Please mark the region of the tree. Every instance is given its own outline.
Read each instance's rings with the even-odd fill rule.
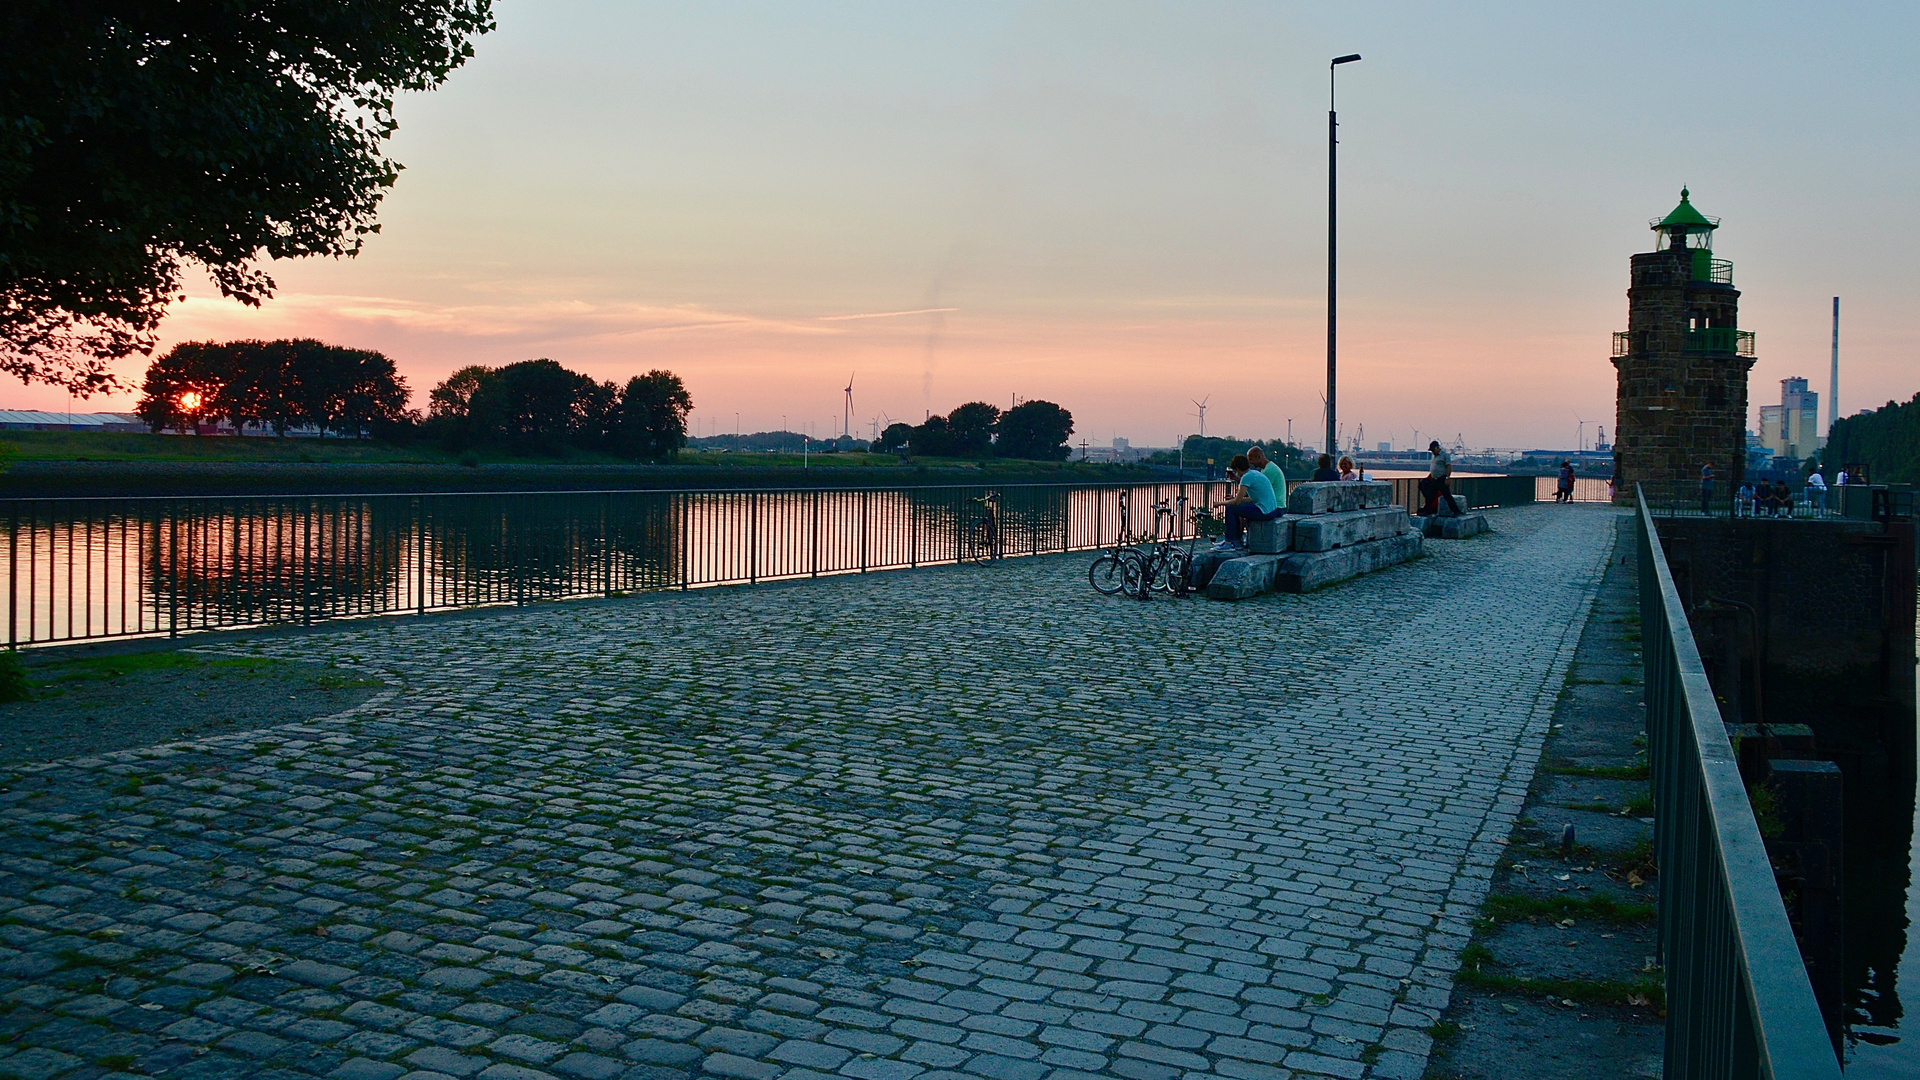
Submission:
[[[995,450],[997,456],[1038,460],[1064,460],[1071,454],[1067,441],[1074,429],[1071,413],[1053,403],[1041,400],[1029,400],[1018,405],[998,417]]]
[[[993,452],[992,442],[995,426],[1000,417],[1000,411],[993,405],[981,402],[972,402],[957,407],[946,417],[951,439],[950,457],[985,457]]]
[[[1827,468],[1826,477],[1831,483],[1839,470],[1850,464],[1869,465],[1869,478],[1876,483],[1912,483],[1920,481],[1920,394],[1916,394],[1910,402],[1900,403],[1889,400],[1884,407],[1835,420],[1819,459]]]
[[[303,423],[358,436],[372,425],[403,422],[409,391],[389,358],[377,352],[332,346],[313,339],[183,343],[150,365],[136,412],[157,430],[203,420],[226,419],[237,431],[249,424],[270,425],[283,436],[291,426]]]
[[[620,389],[610,382],[598,383],[545,358],[514,363],[497,369],[467,368],[457,372],[430,393],[435,423],[450,446],[461,448],[492,443],[504,445],[521,452],[557,453],[566,443],[590,448],[601,444],[614,423]]]
[[[914,433],[914,426],[902,422],[896,422],[891,424],[881,432],[880,438],[873,448],[877,452],[890,453],[910,444]]]
[[[911,447],[915,454],[927,456],[944,457],[955,455],[955,444],[949,423],[945,416],[933,415],[920,425],[915,426],[912,430]]]
[[[646,375],[632,378],[621,392],[616,421],[610,434],[613,452],[627,458],[649,461],[663,461],[672,458],[687,442],[686,417],[693,407],[690,395],[678,376],[666,371],[651,370]]]
[[[65,386],[82,396],[119,386],[105,365],[116,358],[151,351],[165,307],[179,296],[183,267],[197,264],[228,297],[256,306],[275,290],[257,259],[354,255],[377,228],[374,211],[401,168],[382,153],[395,128],[394,103],[398,91],[433,89],[473,53],[472,39],[494,27],[490,0],[278,0],[271,4],[150,3],[145,0],[11,0],[0,7],[0,369],[26,380]]]

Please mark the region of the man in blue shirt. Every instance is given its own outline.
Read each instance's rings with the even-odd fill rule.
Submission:
[[[1272,483],[1262,472],[1252,469],[1248,457],[1243,454],[1234,456],[1228,467],[1228,479],[1239,485],[1238,491],[1225,505],[1225,538],[1220,546],[1226,548],[1243,548],[1243,538],[1246,522],[1270,520],[1280,515],[1281,511]]]

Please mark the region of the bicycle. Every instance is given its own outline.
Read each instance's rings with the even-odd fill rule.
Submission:
[[[989,492],[967,501],[982,505],[982,513],[962,535],[961,552],[959,558],[961,562],[983,562],[1000,559],[1001,553],[999,526],[999,492]]]
[[[1131,546],[1134,542],[1130,532],[1129,515],[1129,492],[1121,489],[1118,493],[1119,527],[1113,542],[1098,555],[1089,566],[1088,574],[1090,585],[1102,595],[1132,594],[1137,588],[1137,582],[1145,569],[1140,554]]]
[[[1145,566],[1137,596],[1141,599],[1149,599],[1152,591],[1168,593],[1176,597],[1186,597],[1191,591],[1193,538],[1189,537],[1187,547],[1183,550],[1177,546],[1185,515],[1187,499],[1183,493],[1172,503],[1166,500],[1154,504],[1155,520],[1153,535],[1143,554]],[[1162,538],[1159,525],[1163,518],[1170,522],[1167,534]]]

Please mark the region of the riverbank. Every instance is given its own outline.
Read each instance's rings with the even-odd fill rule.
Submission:
[[[394,445],[367,440],[229,438],[59,432],[8,432],[0,442],[0,497],[96,497],[478,491],[656,490],[689,488],[886,487],[916,484],[1141,481],[1176,477],[1175,469],[1091,463],[917,458],[904,462],[891,455],[848,453],[809,455],[684,451],[672,465],[636,464],[601,454],[574,452],[551,458],[519,458],[497,452],[453,454],[431,444]]]

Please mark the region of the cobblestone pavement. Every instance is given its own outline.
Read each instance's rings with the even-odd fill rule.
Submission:
[[[361,666],[394,688],[327,720],[0,772],[0,1076],[90,1075],[579,1078],[724,1076],[741,1080],[1027,1080],[1419,1076],[1472,918],[1524,793],[1606,554],[1610,511],[1543,506],[1499,512],[1491,537],[1429,547],[1432,557],[1318,593],[1227,603],[1105,600],[1086,588],[1084,555],[576,604],[253,639],[245,651]]]

